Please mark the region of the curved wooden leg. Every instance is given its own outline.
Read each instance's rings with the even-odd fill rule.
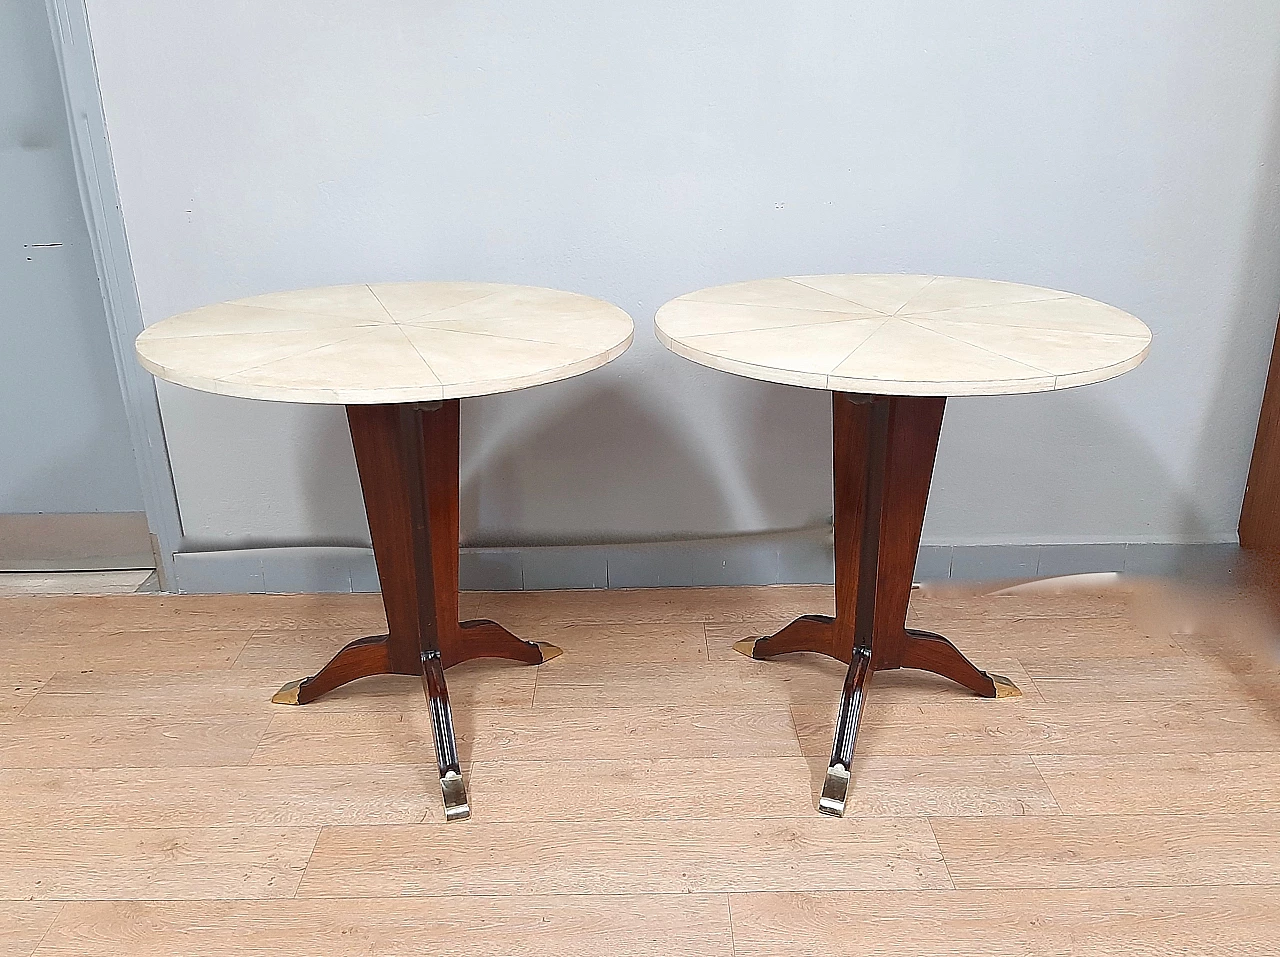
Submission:
[[[759,638],[746,638],[735,642],[734,649],[740,653],[756,659],[768,659],[779,655],[800,652],[813,652],[833,656],[834,618],[822,615],[805,615],[795,620],[773,635]]]
[[[842,818],[845,811],[847,791],[851,777],[850,768],[862,712],[873,671],[871,649],[867,647],[854,648],[852,661],[848,670],[838,713],[831,757],[818,807],[819,812]]]
[[[272,701],[279,704],[298,705],[306,704],[344,684],[359,678],[381,674],[415,674],[415,671],[397,669],[392,662],[388,635],[380,635],[357,639],[347,644],[314,676],[286,683],[273,697]]]
[[[916,629],[906,629],[906,641],[900,666],[928,671],[950,679],[968,688],[978,695],[991,698],[1020,696],[1021,693],[1009,678],[980,671],[946,638],[938,634]]]
[[[456,640],[447,640],[443,645],[444,667],[479,658],[500,658],[536,665],[562,654],[562,649],[548,642],[533,642],[520,639],[498,623],[488,620],[481,619],[460,622],[456,634]]]

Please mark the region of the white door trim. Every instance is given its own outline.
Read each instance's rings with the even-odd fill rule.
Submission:
[[[78,182],[104,303],[116,369],[126,409],[148,524],[153,537],[162,588],[176,588],[173,556],[182,546],[182,527],[154,380],[135,360],[133,342],[144,327],[127,242],[102,105],[85,0],[45,0],[64,91]]]

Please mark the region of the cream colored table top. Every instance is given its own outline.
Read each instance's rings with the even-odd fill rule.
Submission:
[[[869,394],[954,396],[1007,394],[1050,391],[1109,379],[1141,364],[1149,349],[1152,333],[1142,321],[1118,309],[1080,296],[1038,287],[986,280],[908,275],[828,275],[759,280],[705,289],[676,298],[657,311],[656,335],[671,350],[702,365],[748,377],[799,386]]]
[[[504,392],[564,379],[595,369],[623,353],[632,340],[632,320],[617,306],[586,296],[542,288],[482,283],[421,282],[337,286],[268,294],[204,307],[154,323],[138,336],[135,346],[140,363],[158,377],[190,388],[230,396],[307,403],[363,404],[429,401]]]

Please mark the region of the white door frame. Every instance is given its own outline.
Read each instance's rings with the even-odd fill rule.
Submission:
[[[183,532],[154,380],[135,360],[133,341],[144,328],[106,129],[85,0],[45,0],[63,85],[79,188],[105,307],[116,370],[124,401],[146,513],[163,589],[176,590],[173,555],[181,549]]]

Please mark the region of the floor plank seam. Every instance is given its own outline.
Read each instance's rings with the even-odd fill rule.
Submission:
[[[724,895],[728,919],[728,926],[729,930],[731,954],[736,956],[737,952],[736,947],[736,941],[734,932],[732,908],[732,893],[727,893]]]
[[[21,824],[0,826],[0,832],[36,830],[63,832],[83,831],[94,832],[197,830],[206,831],[286,828],[296,830],[435,826],[444,827],[444,822],[436,818],[428,809],[420,819],[413,821],[337,821],[314,824],[283,824],[255,822],[236,822],[201,824]],[[1000,821],[1034,818],[1050,821],[1057,819],[1134,818],[1142,820],[1218,817],[1280,817],[1280,805],[1273,809],[1232,811],[1162,811],[1158,812],[1120,811],[1078,811],[1041,814],[1005,814],[940,812],[894,813],[859,813],[859,820],[931,822],[938,820],[981,820],[994,824]],[[559,825],[570,826],[599,823],[619,825],[632,824],[707,824],[732,822],[809,823],[811,819],[803,809],[779,813],[729,813],[697,817],[681,816],[624,816],[596,819],[543,817],[477,820],[467,826],[473,829],[536,825]]]
[[[803,741],[799,729],[799,725],[796,719],[793,703],[789,700],[788,705],[788,714],[790,721],[792,733],[795,739],[798,752],[798,756],[807,760],[811,756],[805,753]]]
[[[729,886],[692,889],[677,887],[667,890],[575,891],[539,891],[531,894],[451,891],[447,893],[397,894],[312,894],[290,897],[198,898],[66,898],[65,903],[98,903],[127,902],[172,904],[182,903],[230,901],[237,902],[324,901],[451,900],[525,900],[547,898],[569,898],[586,900],[649,897],[675,900],[694,898],[714,898],[728,896],[761,896],[791,894],[814,895],[877,894],[913,895],[958,893],[1012,889],[1043,890],[1106,890],[1139,887],[1143,889],[1180,889],[1206,887],[1280,887],[1280,883],[1234,884],[1118,885],[1055,886],[1023,888],[1012,887],[972,888],[932,887],[884,888],[869,882],[860,884],[809,887],[783,886],[742,891]]]
[[[22,706],[13,717],[18,718],[24,717],[31,719],[37,716],[27,714],[27,709],[33,706],[36,699],[42,691],[38,690],[24,701]]]
[[[258,736],[253,749],[248,756],[243,765],[233,765],[239,767],[247,767],[254,766],[255,760],[275,722],[275,716],[271,715],[262,730]]]
[[[440,894],[363,895],[359,894],[319,894],[302,896],[206,897],[113,897],[75,896],[40,898],[0,898],[3,903],[100,904],[154,904],[166,906],[204,903],[269,904],[291,901],[335,901],[472,900],[515,901],[551,898],[594,899],[625,899],[641,897],[672,899],[765,896],[794,894],[818,897],[861,894],[881,896],[910,896],[983,894],[1002,893],[1008,891],[1046,891],[1064,893],[1131,890],[1153,891],[1280,888],[1280,881],[1262,882],[1238,882],[1209,881],[1190,883],[1111,884],[974,885],[962,887],[882,888],[868,884],[842,887],[794,887],[754,890],[713,889],[654,891],[577,892],[571,891],[510,894],[459,892]]]
[[[240,660],[244,655],[249,646],[255,639],[259,631],[264,629],[254,629],[246,639],[237,652],[235,657],[225,670],[231,671],[235,669]]]
[[[1235,888],[1239,889],[1280,887],[1280,881],[1189,881],[1177,883],[1107,883],[973,884],[952,888],[957,893],[1000,894],[1017,891],[1056,892],[1111,891],[1194,890],[1214,888],[1218,889]],[[820,895],[830,893],[860,893],[858,889],[820,890],[787,889],[791,892]],[[928,893],[932,889],[893,889],[874,893]],[[946,893],[945,889],[936,892]]]
[[[303,899],[298,897],[298,893],[301,888],[323,833],[324,826],[316,827],[316,836],[300,875],[290,895],[286,899]]]
[[[1227,755],[1280,755],[1280,750],[1272,746],[1246,749],[1235,749],[1227,748],[1210,751],[1203,750],[1197,751],[1101,751],[1025,752],[1026,757],[1048,759],[1068,757],[1075,758],[1108,758],[1115,759],[1133,757],[1162,758],[1210,758]],[[988,756],[1007,756],[1012,752],[1002,752],[1001,755]],[[911,756],[890,754],[889,756]]]
[[[1032,754],[1028,756],[1032,764],[1036,771],[1037,776],[1052,800],[1059,815],[1066,815],[1060,800],[1045,776],[1043,771],[1036,759],[1038,755]]]
[[[48,926],[40,937],[33,949],[29,951],[27,957],[36,957],[46,939],[60,920],[69,902],[63,900],[59,906]]]
[[[943,864],[952,890],[959,890],[951,871],[950,866],[934,828],[932,819],[927,819],[931,837],[939,854],[939,858]]]

